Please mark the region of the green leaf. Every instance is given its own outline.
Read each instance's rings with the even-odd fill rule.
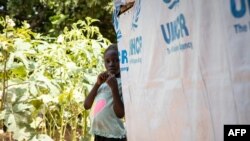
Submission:
[[[73,93],[71,92],[66,92],[61,94],[58,96],[59,105],[60,104],[65,104],[71,101],[73,97]]]
[[[9,90],[9,94],[11,98],[11,101],[16,103],[21,102],[28,100],[29,97],[29,93],[27,92],[27,88],[23,88],[23,87],[21,84],[20,87],[13,87],[10,89]]]
[[[10,114],[9,113],[8,118],[5,119],[5,124],[8,128],[8,131],[11,132],[15,132],[18,128],[17,123],[15,117],[15,115],[14,114]]]
[[[26,66],[22,66],[24,65],[19,63],[17,64],[18,63],[14,63],[11,65],[11,69],[12,75],[16,76],[20,78],[26,77],[27,73],[27,71],[25,67]]]
[[[48,102],[46,101],[50,101],[45,98],[45,100],[44,99],[40,97],[42,99],[33,99],[29,102],[37,109],[40,109],[43,104],[43,100],[44,101]]]
[[[31,49],[31,43],[27,42],[26,43],[23,39],[19,38],[16,38],[18,39],[15,39],[14,45],[16,49],[18,52],[21,51],[27,51]]]
[[[56,95],[60,93],[60,89],[58,85],[56,87],[55,83],[51,82],[48,78],[41,74],[39,74],[36,79],[39,81],[43,82],[49,89],[51,94],[54,95]]]
[[[41,128],[42,124],[43,126],[45,125],[41,123],[43,123],[43,119],[40,117],[36,117],[30,125],[31,127],[35,129],[40,128]]]
[[[38,90],[37,90],[35,82],[31,82],[29,86],[30,93],[34,96],[38,95]]]
[[[52,24],[57,25],[64,21],[68,16],[63,14],[58,14],[60,15],[57,15],[50,17],[50,19],[52,23]]]
[[[18,112],[24,112],[26,110],[31,108],[31,105],[22,103],[17,103],[19,104],[15,104],[13,108],[13,112],[17,113]]]
[[[28,140],[30,137],[31,135],[32,134],[26,131],[26,127],[23,128],[19,129],[18,129],[14,132],[13,137],[14,139],[19,141]]]
[[[44,104],[47,104],[51,102],[54,103],[58,103],[58,100],[50,95],[42,95],[37,98],[42,100]]]

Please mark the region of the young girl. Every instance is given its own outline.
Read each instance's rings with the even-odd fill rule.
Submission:
[[[85,99],[84,106],[86,110],[91,108],[91,127],[90,132],[95,135],[95,141],[126,141],[125,137],[126,133],[123,123],[122,119],[120,119],[124,117],[124,107],[122,99],[121,81],[120,76],[119,60],[118,55],[118,50],[117,46],[113,44],[106,49],[104,53],[104,62],[106,71],[98,75],[97,80],[89,94]],[[92,106],[93,103],[93,108]]]

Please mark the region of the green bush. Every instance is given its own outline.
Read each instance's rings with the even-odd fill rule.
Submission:
[[[89,123],[88,112],[83,109],[83,101],[91,86],[94,82],[97,74],[103,70],[102,56],[104,50],[110,42],[101,35],[98,27],[91,24],[98,21],[88,17],[83,21],[79,21],[73,24],[70,29],[65,28],[64,33],[55,38],[48,37],[31,31],[28,24],[24,22],[22,28],[16,28],[14,23],[8,16],[0,19],[0,24],[3,30],[0,34],[0,74],[1,84],[0,88],[1,98],[1,106],[0,119],[8,129],[8,132],[12,132],[14,140],[68,140],[87,140],[91,137],[88,133]]]

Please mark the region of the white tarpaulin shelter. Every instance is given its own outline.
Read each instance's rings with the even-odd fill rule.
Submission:
[[[136,0],[134,6],[129,10],[115,18],[114,24],[117,32],[120,59],[121,63],[122,81],[126,115],[126,124],[128,141],[223,141],[223,128],[225,124],[250,124],[250,0]]]

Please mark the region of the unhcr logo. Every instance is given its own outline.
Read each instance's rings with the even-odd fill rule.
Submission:
[[[118,41],[122,36],[122,35],[121,31],[119,27],[118,14],[120,10],[120,8],[118,7],[116,7],[113,13],[113,18],[112,16],[113,20],[113,23],[117,38]]]
[[[250,12],[250,0],[246,1],[248,0],[241,0],[235,1],[237,0],[231,0],[230,2],[231,6],[231,10],[232,14],[235,18],[241,18],[245,16],[247,12],[247,7],[249,8],[248,11],[249,9],[249,14]],[[248,7],[247,5],[247,1],[248,3]]]
[[[168,8],[171,10],[172,9],[176,6],[177,6],[177,4],[181,1],[179,0],[163,0],[164,3],[169,4]]]
[[[236,34],[245,33],[250,31],[250,23],[249,19],[250,7],[250,0],[230,0],[230,3],[231,13],[233,17],[239,19],[236,21],[238,22],[233,25],[232,25],[234,29]],[[249,21],[244,21],[244,19],[248,20]]]
[[[137,0],[135,5],[134,16],[133,14],[132,25],[132,30],[133,30],[138,27],[139,13],[140,15],[141,7],[141,0]]]

